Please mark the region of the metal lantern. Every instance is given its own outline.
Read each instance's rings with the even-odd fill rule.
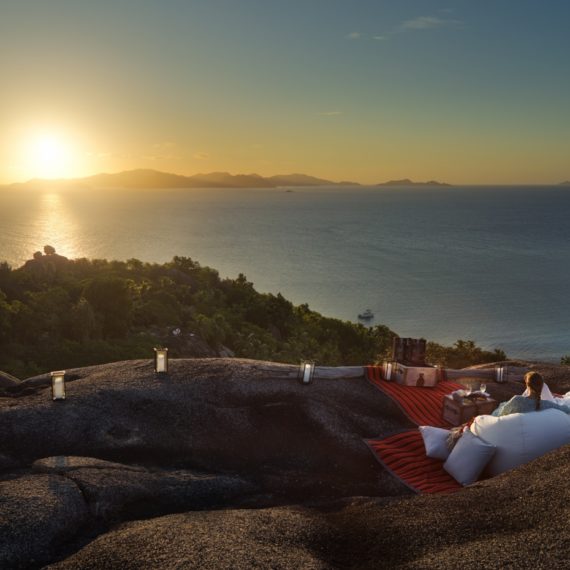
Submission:
[[[314,374],[315,368],[315,361],[301,361],[298,373],[298,377],[299,381],[303,384],[308,384],[312,382]]]
[[[392,379],[393,373],[395,372],[395,368],[396,362],[394,361],[384,361],[382,365],[382,375],[383,379],[387,381],[391,381]]]
[[[507,382],[508,368],[506,364],[500,364],[496,366],[495,367],[495,378],[496,382],[501,383]]]
[[[65,376],[65,371],[51,371],[52,389],[52,400],[56,401],[66,400]]]
[[[436,372],[436,376],[437,382],[440,382],[445,380],[446,378],[445,373],[445,369],[440,364],[436,364],[435,366]]]
[[[160,374],[168,374],[168,348],[154,348],[154,367],[155,373]]]

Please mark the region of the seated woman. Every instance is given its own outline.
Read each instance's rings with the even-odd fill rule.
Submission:
[[[517,413],[521,413],[546,409],[556,409],[564,412],[570,415],[570,407],[552,402],[554,401],[541,400],[541,395],[544,383],[542,376],[537,372],[531,371],[525,375],[524,380],[529,393],[528,397],[519,395],[512,397],[509,401],[501,403],[492,415],[496,417]]]

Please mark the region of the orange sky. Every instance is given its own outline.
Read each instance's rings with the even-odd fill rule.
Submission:
[[[0,184],[40,177],[73,177],[145,167],[183,174],[218,171],[267,175],[301,172],[330,179],[374,183],[396,178],[433,179],[459,184],[556,183],[570,178],[570,113],[566,110],[570,85],[568,21],[570,6],[560,2],[545,11],[538,3],[505,2],[490,12],[477,3],[458,1],[451,10],[429,0],[390,4],[364,0],[356,6],[344,0],[305,2],[295,0],[277,5],[256,0],[203,2],[67,1],[34,2],[22,0],[2,9],[0,48],[3,58],[0,115]]]

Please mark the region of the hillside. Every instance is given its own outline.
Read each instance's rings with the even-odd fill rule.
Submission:
[[[302,174],[280,175],[268,177],[263,177],[257,174],[232,174],[224,172],[201,173],[189,176],[167,173],[149,169],[137,169],[116,173],[103,173],[82,178],[53,180],[34,179],[24,183],[13,184],[12,186],[25,188],[46,187],[116,188],[272,188],[282,186],[327,186],[332,185],[355,186],[359,184],[352,182],[335,182]]]
[[[378,184],[378,186],[403,186],[407,187],[414,186],[452,186],[449,184],[436,181],[433,180],[425,182],[415,182],[409,179],[401,179],[399,180],[392,180],[382,183]]]
[[[19,269],[13,269],[0,263],[0,370],[22,377],[47,370],[143,357],[158,344],[165,343],[176,357],[234,356],[290,362],[308,357],[326,365],[356,365],[381,359],[388,353],[395,333],[382,324],[370,327],[326,317],[312,310],[305,304],[296,306],[279,294],[262,294],[241,274],[235,279],[221,279],[217,271],[186,257],[174,257],[172,261],[162,264],[144,263],[138,260],[116,261],[79,259],[70,261],[47,246],[45,256],[39,251]],[[462,366],[504,359],[504,353],[483,351],[471,342],[458,341],[454,347],[445,347],[429,342],[428,349],[433,362]]]
[[[348,186],[358,186],[358,183],[344,181],[338,182],[334,182],[330,180],[318,178],[302,174],[291,174],[289,175],[280,175],[269,177],[268,180],[276,186],[284,186],[282,187],[291,186],[331,186],[335,185]]]

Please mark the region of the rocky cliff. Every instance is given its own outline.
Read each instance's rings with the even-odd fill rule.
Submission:
[[[317,379],[306,387],[293,379],[296,367],[233,359],[172,360],[168,376],[156,377],[150,361],[130,361],[67,371],[67,401],[51,401],[48,374],[19,382],[12,377],[0,385],[0,568],[40,568],[52,563],[54,568],[265,568],[428,567],[457,568],[457,556],[462,556],[462,567],[476,569],[481,561],[511,561],[521,568],[547,556],[552,569],[565,559],[563,544],[570,536],[569,448],[564,448],[512,472],[449,496],[417,497],[377,464],[361,439],[391,433],[411,426],[392,402],[362,378]],[[565,369],[552,368],[546,374],[559,390],[568,385]],[[491,387],[502,399],[521,390],[519,385]]]

